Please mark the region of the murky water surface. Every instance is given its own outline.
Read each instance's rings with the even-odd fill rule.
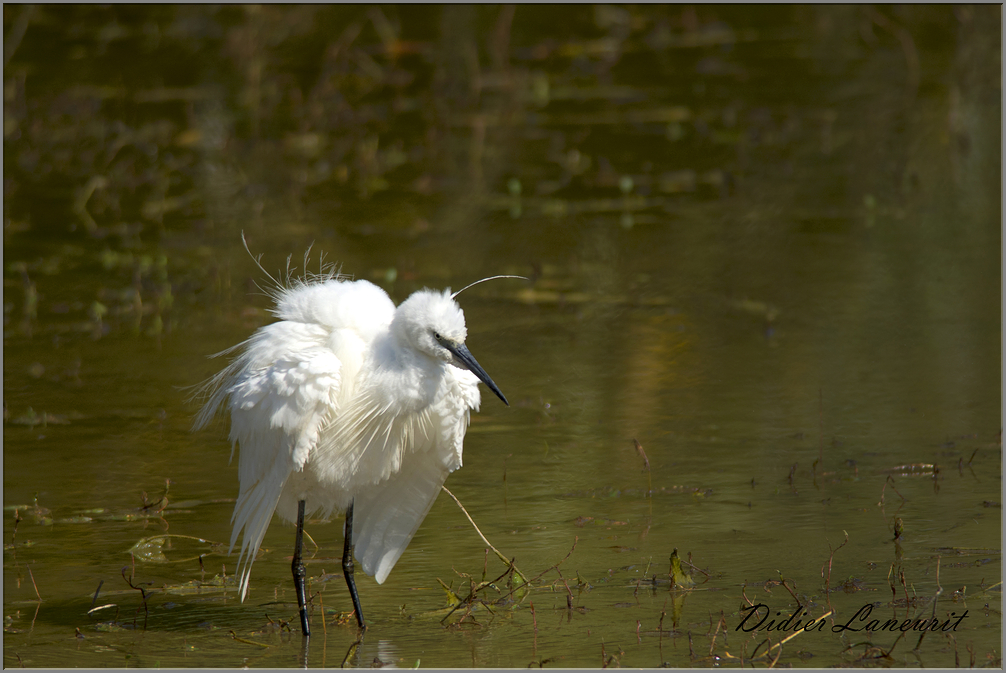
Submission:
[[[194,435],[189,390],[223,364],[207,359],[269,321],[260,272],[241,246],[240,233],[271,272],[309,248],[402,300],[421,286],[458,288],[482,276],[516,272],[532,279],[479,285],[462,295],[471,349],[511,400],[509,409],[487,394],[466,438],[465,465],[446,482],[490,541],[533,582],[518,592],[505,576],[451,615],[441,580],[463,599],[477,583],[506,573],[453,502],[442,494],[386,584],[357,580],[371,626],[362,642],[338,615],[352,609],[340,574],[341,520],[309,522],[315,636],[306,655],[309,666],[694,666],[879,664],[916,666],[1001,665],[1001,448],[1000,7],[595,7],[96,7],[4,5],[4,666],[298,666],[305,658],[300,636],[282,627],[296,614],[289,572],[293,528],[273,522],[244,605],[236,600],[225,543],[237,485],[223,423]],[[938,632],[863,632],[870,620],[934,619]],[[673,587],[669,571],[674,550],[696,585]],[[782,621],[799,608],[803,622],[829,615],[809,632]]]

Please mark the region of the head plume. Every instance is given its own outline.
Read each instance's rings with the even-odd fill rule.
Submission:
[[[516,275],[498,275],[489,277],[478,280],[451,294],[451,298],[453,299],[462,292],[477,284],[487,281],[496,279],[511,278],[529,280],[528,278]]]

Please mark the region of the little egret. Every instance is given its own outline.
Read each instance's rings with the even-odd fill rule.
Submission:
[[[345,511],[343,570],[360,629],[366,626],[354,580],[353,548],[364,571],[383,584],[431,507],[448,475],[462,465],[462,445],[471,410],[480,408],[479,380],[508,405],[505,396],[467,349],[465,316],[450,291],[418,290],[396,308],[386,292],[366,280],[351,281],[331,272],[287,281],[269,292],[276,304],[271,312],[281,320],[259,328],[248,340],[222,353],[241,352],[228,366],[204,384],[202,391],[208,399],[196,419],[195,429],[205,426],[220,408],[230,413],[232,454],[239,447],[239,493],[232,518],[231,550],[243,530],[238,567],[241,601],[246,597],[252,565],[274,513],[297,526],[292,567],[303,635],[310,636],[302,555],[304,517],[313,512]]]

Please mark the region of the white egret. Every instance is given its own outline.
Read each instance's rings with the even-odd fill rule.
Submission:
[[[251,568],[274,513],[297,526],[292,567],[303,634],[309,637],[302,545],[304,515],[345,510],[343,570],[360,628],[366,628],[354,580],[353,548],[364,571],[383,583],[429,511],[449,473],[462,466],[462,444],[472,410],[480,406],[479,380],[508,405],[502,392],[467,349],[465,316],[450,291],[418,290],[396,308],[386,292],[366,280],[352,281],[331,272],[287,281],[269,292],[276,304],[272,312],[281,320],[259,328],[248,340],[218,355],[240,350],[240,355],[201,388],[208,398],[196,420],[195,429],[205,426],[220,408],[230,413],[232,453],[239,446],[239,493],[232,518],[231,550],[243,530],[238,567],[241,601],[246,597]]]

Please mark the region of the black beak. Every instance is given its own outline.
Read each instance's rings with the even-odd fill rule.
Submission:
[[[442,345],[450,350],[454,357],[457,365],[467,369],[476,375],[478,379],[482,382],[508,406],[509,405],[504,395],[481,366],[478,363],[464,344],[455,344],[443,339]]]

